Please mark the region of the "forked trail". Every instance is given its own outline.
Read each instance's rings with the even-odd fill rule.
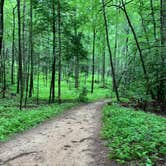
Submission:
[[[107,154],[99,135],[101,124],[101,109],[105,102],[103,101],[98,102],[82,106],[76,108],[66,112],[65,114],[51,120],[42,124],[36,128],[22,134],[18,135],[15,139],[8,142],[0,144],[0,165],[7,166],[107,166],[111,164],[107,159]]]

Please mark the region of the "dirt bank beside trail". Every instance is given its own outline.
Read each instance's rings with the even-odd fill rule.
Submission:
[[[21,135],[18,135],[15,139],[5,143],[0,144],[0,165],[7,166],[106,166],[115,165],[107,160],[107,154],[102,141],[100,139],[99,135],[101,124],[101,108],[106,103],[102,101],[78,107],[69,111],[57,118],[55,118]]]

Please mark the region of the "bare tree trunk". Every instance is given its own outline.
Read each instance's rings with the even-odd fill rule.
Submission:
[[[29,84],[29,63],[27,67],[26,81],[26,86],[25,99],[25,103],[24,104],[26,108],[27,105],[28,96]],[[28,59],[29,61],[29,58]]]
[[[14,7],[13,10],[13,25],[12,40],[12,58],[11,73],[11,84],[14,84],[14,70],[15,56],[15,11],[16,7]]]
[[[24,58],[23,59],[23,70],[25,74],[27,66],[26,57],[28,56],[25,55],[26,51],[26,47],[25,44],[26,46],[25,39],[25,33],[26,19],[26,0],[24,0],[23,6],[23,10],[22,25],[22,54]]]
[[[38,63],[37,76],[37,104],[39,104],[39,99],[40,85],[40,53],[38,56]]]
[[[95,92],[94,91],[94,82],[95,68],[95,49],[96,35],[96,30],[94,26],[93,31],[93,44],[92,57],[92,76],[91,89],[91,93]]]
[[[104,43],[103,49],[102,60],[102,79],[103,89],[105,86],[105,65],[106,67],[105,62],[105,41]]]
[[[116,81],[114,67],[113,62],[111,49],[110,44],[109,38],[108,27],[107,19],[105,9],[105,0],[102,0],[102,7],[104,20],[105,26],[106,36],[108,49],[110,58],[111,69],[112,71],[113,82],[115,89],[116,96],[118,103],[120,100],[118,90]]]
[[[79,60],[80,62],[78,52],[78,48],[76,48],[75,51],[75,72],[74,70],[75,74],[75,88],[77,89],[79,86],[79,62],[80,64]],[[75,35],[75,38],[78,38],[77,25],[76,21],[75,19],[74,31]],[[76,16],[77,10],[75,10],[75,18],[76,20]],[[75,43],[76,45],[78,44],[76,43]]]
[[[113,58],[114,60],[114,64],[115,76],[116,78],[117,70],[116,71],[118,64],[116,59],[117,59],[118,52],[117,54],[118,50],[117,52],[118,46],[118,18],[119,10],[120,9],[116,8],[116,24],[115,28],[116,30],[115,35],[115,39],[114,54]],[[115,91],[115,86],[113,83],[113,91]],[[117,0],[116,3],[117,5]],[[118,85],[117,86],[118,88]]]
[[[6,64],[7,54],[8,50],[6,49],[5,51],[4,41],[3,44],[3,98],[5,98],[6,92],[6,73],[7,75],[6,68]]]
[[[160,75],[161,79],[163,76],[164,79],[164,75],[166,68],[164,64],[166,63],[166,55],[165,57],[166,51],[166,1],[164,0],[159,1],[161,2],[160,12],[160,16],[161,32],[160,30],[161,38],[161,51],[162,67],[161,71],[162,73]],[[159,82],[158,98],[159,100],[164,101],[166,93],[165,88],[166,82],[162,79]]]
[[[159,14],[161,14],[160,18],[161,30],[161,55],[164,62],[165,62],[166,58],[165,59],[166,44],[166,1],[165,0],[161,0],[161,10],[160,8],[161,13]]]
[[[2,53],[2,49],[3,35],[3,27],[4,29],[3,22],[3,14],[4,0],[0,0],[0,60],[0,62],[2,58],[2,54],[1,53]],[[2,64],[0,64],[0,83],[2,80]]]
[[[62,76],[61,72],[62,68],[61,67],[61,63],[62,59],[61,54],[61,7],[60,0],[58,0],[58,10],[57,8],[58,14],[58,26],[59,40],[59,49],[58,64],[58,102],[60,105],[61,101],[61,74]]]
[[[55,2],[56,1],[52,0],[52,18],[53,16],[52,22],[52,26],[53,42],[53,55],[52,70],[52,75],[50,89],[49,103],[52,103],[50,102],[54,103],[55,101],[55,73],[56,57],[56,27],[55,22],[56,24],[55,8]]]
[[[75,88],[78,88],[79,86],[79,57],[78,53],[75,57]]]
[[[21,24],[20,9],[20,0],[17,0],[17,5],[18,19],[18,47],[19,61],[19,71],[18,69],[19,73],[19,78],[20,82],[19,80],[20,86],[20,93],[21,91],[20,98],[20,111],[22,108],[23,94],[23,82],[22,67],[22,57],[21,42]]]
[[[33,91],[33,85],[34,87],[33,83],[34,72],[34,68],[33,64],[34,66],[33,62],[34,64],[33,49],[33,11],[32,4],[32,0],[30,0],[30,50],[31,64],[30,80],[29,95],[29,97],[32,97]]]

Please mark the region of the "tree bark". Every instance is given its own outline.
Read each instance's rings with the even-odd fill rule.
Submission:
[[[21,48],[22,50],[21,45],[21,23],[20,8],[20,0],[17,0],[17,5],[18,19],[18,48],[19,62],[19,71],[18,69],[19,73],[19,78],[20,82],[19,80],[20,86],[20,93],[21,91],[20,98],[20,111],[22,108],[23,94],[23,81],[22,66],[22,52]]]
[[[91,89],[91,93],[95,92],[94,91],[94,82],[95,68],[95,49],[96,35],[96,30],[97,29],[93,28],[93,44],[92,57],[92,76]]]
[[[5,47],[3,42],[3,98],[5,98],[6,92],[6,73],[7,75],[6,68],[6,64],[7,54],[8,50],[6,49],[5,51]]]
[[[59,36],[58,34],[59,38],[59,42],[58,40],[59,44],[59,49],[58,64],[58,103],[61,104],[61,74],[62,76],[61,69],[62,71],[61,65],[62,61],[61,52],[61,7],[60,0],[58,0],[58,11],[57,9],[58,13],[58,30]]]
[[[56,1],[52,0],[52,26],[53,42],[53,55],[52,70],[52,75],[50,88],[50,92],[49,103],[54,103],[55,101],[55,75],[56,59],[56,27],[55,22],[56,24],[55,8],[55,2]]]
[[[3,23],[4,25],[3,21],[4,19],[2,18],[4,18],[3,14],[4,0],[0,0],[0,62],[2,58],[2,49],[3,35],[3,30],[4,26]],[[2,64],[0,64],[0,83],[2,80]]]
[[[120,101],[118,90],[116,81],[114,67],[113,62],[112,53],[110,45],[109,37],[108,26],[106,14],[105,7],[105,0],[102,0],[102,6],[104,21],[105,25],[106,37],[108,49],[110,58],[111,69],[112,71],[113,84],[115,88],[116,97],[118,102]]]
[[[29,97],[32,97],[33,91],[33,85],[34,87],[33,83],[34,71],[34,64],[33,49],[33,11],[32,4],[32,0],[30,0],[30,55],[31,59],[30,57],[31,65],[30,80],[29,95]]]
[[[166,68],[164,64],[166,63],[166,1],[164,0],[159,1],[161,2],[160,5],[161,3],[160,10],[160,20],[161,28],[160,32],[161,36],[161,54],[160,52],[162,61],[162,67],[161,71],[163,71],[163,73],[160,74],[160,77],[164,77],[164,74],[163,74],[165,70]],[[165,93],[166,93],[165,89],[165,85],[166,85],[165,81],[161,80],[159,82],[158,98],[158,100],[163,101],[164,101],[165,97]]]
[[[104,43],[103,49],[102,62],[102,82],[104,88],[105,86],[105,65],[106,67],[105,62],[105,41]]]
[[[13,25],[12,40],[12,58],[11,73],[11,84],[14,84],[14,70],[15,56],[15,11],[16,7],[14,7],[13,10]]]

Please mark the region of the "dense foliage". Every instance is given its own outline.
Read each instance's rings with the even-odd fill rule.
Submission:
[[[153,99],[161,102],[165,102],[165,58],[165,40],[166,36],[165,29],[165,1],[161,0],[157,1],[151,0],[138,0],[126,1],[122,0],[118,1],[113,0],[109,1],[104,0],[100,1],[96,0],[91,1],[73,0],[69,1],[63,0],[45,0],[41,1],[35,0],[2,0],[1,5],[2,9],[1,34],[0,75],[1,96],[4,98],[9,91],[11,85],[17,85],[16,93],[20,94],[20,109],[24,106],[23,101],[27,104],[29,99],[34,95],[40,98],[40,92],[41,86],[39,77],[43,77],[50,87],[48,101],[51,103],[55,102],[57,97],[59,104],[62,99],[63,90],[61,90],[61,81],[66,80],[70,83],[70,79],[74,78],[74,88],[80,88],[80,75],[84,75],[86,85],[86,78],[91,75],[91,86],[89,90],[93,93],[95,89],[94,82],[99,82],[105,88],[105,81],[110,75],[112,78],[113,86],[118,102],[121,97],[136,98],[142,98],[145,102]],[[38,81],[35,88],[34,81]],[[98,75],[97,81],[93,78]]]
[[[166,119],[162,117],[154,115],[155,114],[145,113],[140,111],[136,111],[132,109],[125,108],[118,105],[113,105],[111,106],[106,106],[103,111],[103,118],[104,124],[102,132],[103,137],[106,139],[110,152],[109,157],[121,163],[125,163],[126,162],[130,163],[134,165],[156,165],[160,164],[163,165],[165,164],[166,148],[166,132],[165,134],[166,128]]]

